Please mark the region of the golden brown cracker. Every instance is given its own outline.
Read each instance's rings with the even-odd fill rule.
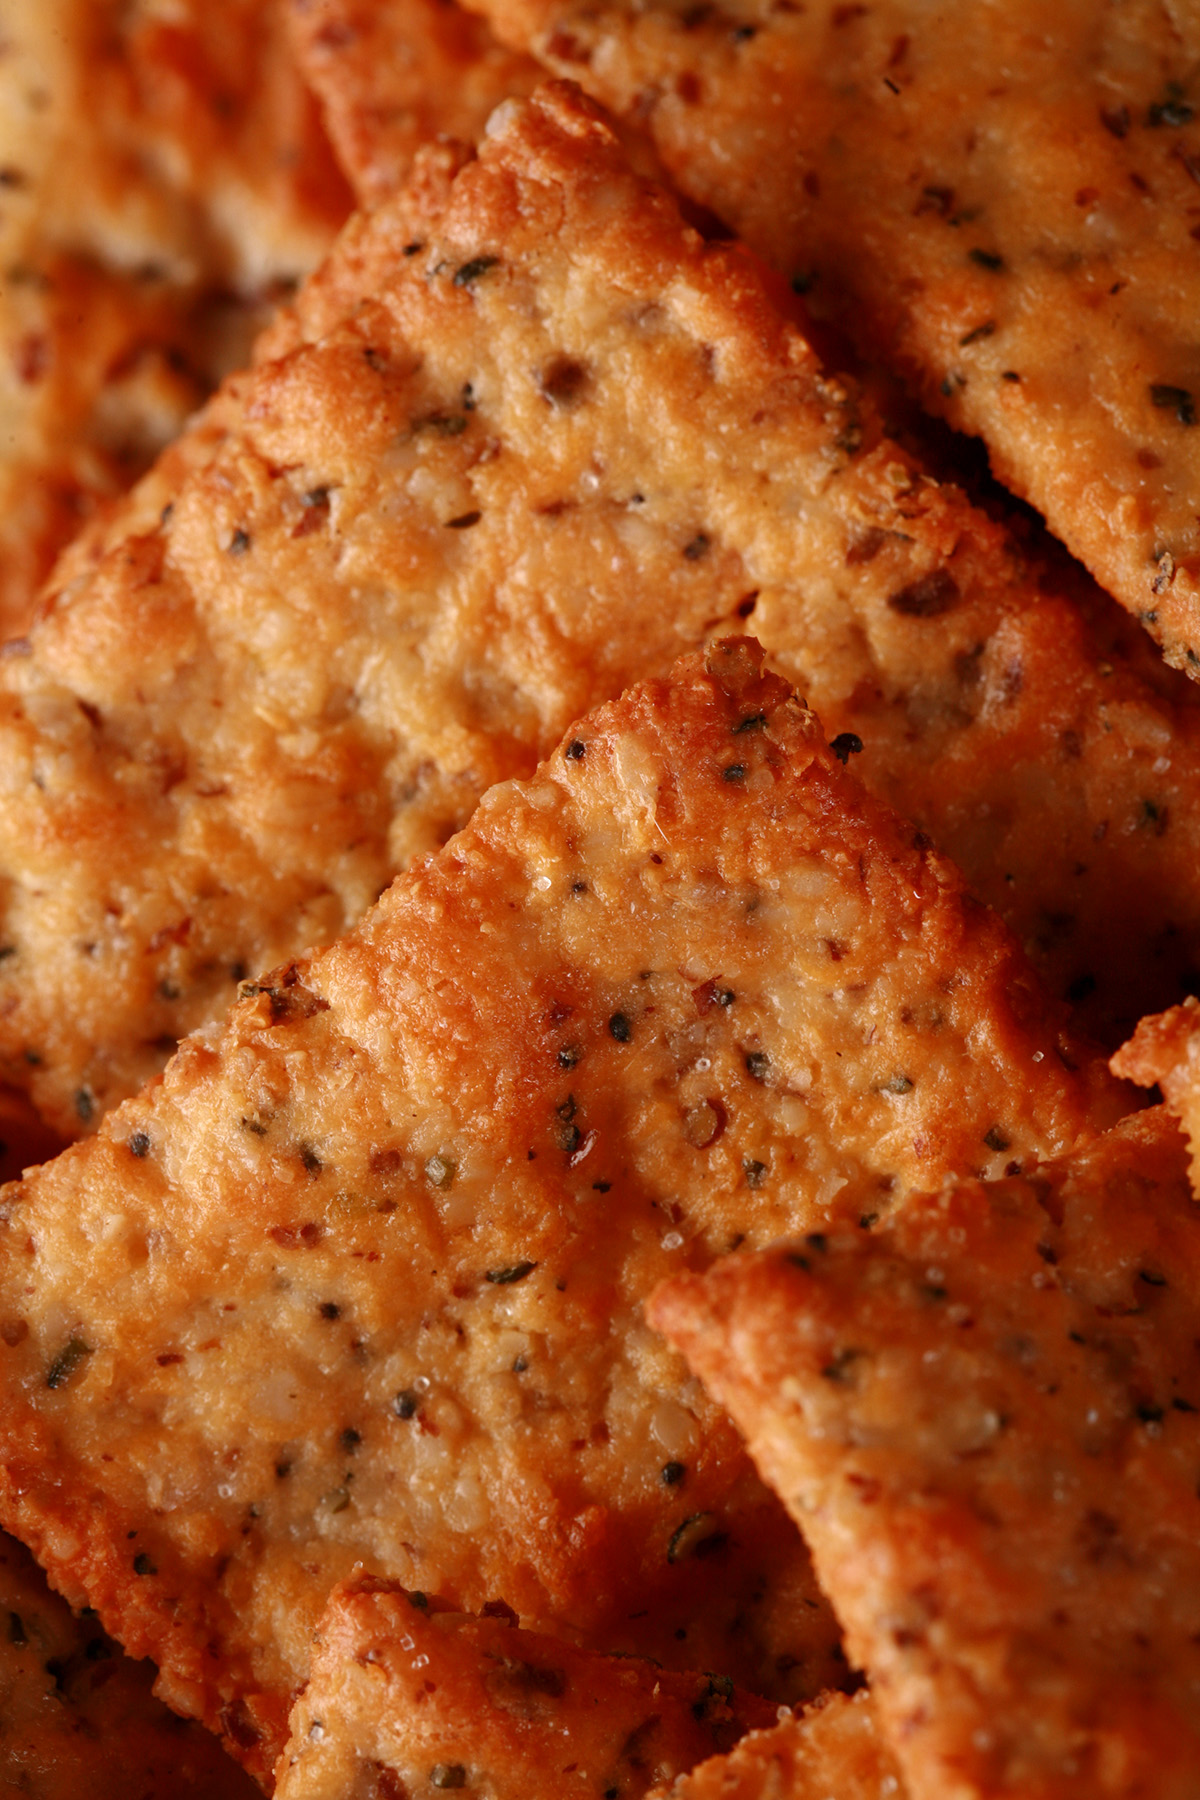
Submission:
[[[75,1619],[63,1599],[51,1593],[27,1551],[12,1538],[0,1536],[0,1792],[33,1800],[112,1800],[128,1794],[139,1800],[251,1800],[258,1790],[208,1733],[174,1715],[151,1694],[152,1670],[127,1660],[90,1614]]]
[[[337,1800],[366,1791],[429,1800],[450,1787],[503,1800],[597,1800],[604,1793],[632,1799],[735,1743],[747,1730],[773,1723],[777,1708],[737,1689],[727,1677],[670,1672],[642,1659],[606,1657],[518,1627],[514,1621],[436,1610],[425,1595],[367,1576],[335,1588],[317,1629],[310,1678],[291,1715],[291,1739],[277,1770],[276,1800]]]
[[[911,379],[929,408],[986,440],[996,473],[1043,512],[1058,535],[1157,637],[1172,663],[1195,674],[1200,648],[1200,531],[1191,497],[1200,485],[1196,422],[1200,388],[1190,276],[1200,204],[1199,24],[1193,11],[1145,0],[1115,8],[1068,0],[1049,17],[1030,6],[968,7],[953,24],[920,0],[789,6],[758,0],[683,12],[673,6],[562,4],[562,0],[477,0],[497,31],[646,130],[679,188],[722,218],[876,359],[889,360]]]
[[[864,1666],[912,1792],[930,1796],[1180,1796],[1194,1792],[1200,1775],[1200,1508],[1195,1475],[1200,1449],[1200,1232],[1175,1122],[1161,1108],[1128,1121],[1066,1162],[989,1186],[967,1183],[901,1206],[874,1228],[823,1234],[666,1286],[648,1310],[745,1429],[757,1461],[806,1532],[822,1579],[847,1629],[849,1653]]]
[[[854,1696],[831,1695],[803,1715],[785,1715],[771,1728],[748,1733],[729,1754],[712,1758],[651,1795],[649,1800],[835,1800],[902,1800],[905,1791],[895,1760],[883,1740],[870,1694],[863,1690]]]
[[[1100,1020],[1137,1016],[1128,991],[1175,999],[1200,925],[1192,922],[1188,739],[1196,717],[1094,652],[1082,623],[1041,592],[1006,535],[886,441],[846,384],[827,379],[743,252],[699,240],[663,194],[636,181],[596,113],[561,87],[505,112],[474,163],[432,151],[402,199],[354,225],[261,352],[109,529],[68,560],[35,632],[0,664],[0,869],[6,880],[0,968],[0,1060],[59,1131],[80,1133],[160,1067],[173,1041],[226,1008],[238,979],[347,928],[400,867],[460,826],[490,781],[529,770],[574,716],[742,614],[814,701],[847,756],[860,735],[869,782],[964,856],[973,886],[999,901],[1060,986],[1095,992]],[[1047,646],[1075,642],[1077,680],[1046,695]],[[1104,908],[1125,894],[1120,956],[1108,956]]]
[[[752,641],[732,640],[589,716],[529,782],[496,787],[463,833],[393,886],[361,926],[331,948],[248,984],[227,1025],[192,1037],[159,1081],[108,1118],[96,1136],[6,1191],[0,1270],[2,1516],[131,1649],[160,1661],[167,1696],[225,1731],[254,1768],[270,1767],[324,1596],[358,1562],[471,1610],[503,1600],[529,1624],[738,1676],[780,1699],[815,1693],[837,1678],[839,1649],[787,1516],[754,1479],[732,1427],[640,1323],[640,1300],[672,1268],[702,1267],[731,1246],[894,1204],[908,1190],[967,1167],[991,1172],[1072,1146],[1121,1104],[1091,1063],[1081,1074],[1017,947],[946,862],[864,792]]]

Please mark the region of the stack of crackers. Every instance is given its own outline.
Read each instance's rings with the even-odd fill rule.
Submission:
[[[1200,7],[930,7],[917,0],[731,0],[726,6],[556,0],[38,0],[0,22],[2,644],[0,658],[0,1069],[9,1183],[0,1194],[0,1598],[0,1786],[25,1794],[424,1800],[447,1789],[497,1800],[1196,1800],[1200,1772],[1200,1161],[1200,950],[1200,346]]]

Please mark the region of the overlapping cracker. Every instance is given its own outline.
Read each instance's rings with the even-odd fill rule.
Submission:
[[[113,1800],[124,1794],[140,1800],[249,1800],[258,1791],[209,1734],[177,1717],[151,1695],[152,1670],[125,1659],[92,1617],[74,1618],[63,1600],[50,1592],[27,1552],[14,1540],[0,1536],[0,1792],[33,1800]]]
[[[715,1757],[651,1795],[649,1800],[901,1800],[904,1792],[897,1764],[881,1738],[872,1700],[865,1690],[852,1698],[835,1694],[802,1716],[784,1717],[770,1729],[751,1732],[727,1755]]]
[[[190,1038],[159,1083],[108,1117],[97,1136],[6,1190],[0,1264],[0,1515],[130,1648],[161,1663],[166,1695],[225,1731],[253,1768],[270,1768],[325,1595],[357,1562],[474,1611],[491,1601],[595,1647],[648,1650],[673,1664],[727,1670],[777,1698],[816,1693],[837,1675],[840,1652],[792,1526],[755,1479],[731,1425],[640,1322],[640,1303],[658,1278],[750,1242],[891,1206],[909,1189],[967,1167],[993,1172],[1072,1146],[1121,1104],[1092,1063],[1079,1073],[1017,947],[943,859],[863,791],[753,642],[733,640],[601,709],[574,729],[533,780],[494,789],[466,830],[396,883],[360,927],[332,947],[248,985],[227,1026]]]
[[[304,274],[326,249],[349,201],[294,65],[274,0],[226,0],[161,8],[102,0],[18,0],[5,8],[0,99],[0,638],[25,629],[38,588],[61,545],[101,506],[138,477],[225,372],[243,361],[270,294]]]
[[[877,358],[889,359],[915,382],[925,406],[986,439],[996,472],[1046,514],[1057,534],[1157,637],[1170,661],[1194,674],[1200,651],[1200,531],[1191,497],[1200,485],[1195,425],[1200,392],[1191,283],[1200,171],[1200,25],[1193,11],[1142,0],[1115,8],[1068,0],[1048,16],[1031,6],[967,6],[953,24],[923,0],[794,6],[759,0],[702,8],[565,0],[474,0],[508,42],[533,53],[649,133],[679,189],[713,210]]]
[[[341,1800],[353,1793],[427,1800],[453,1787],[499,1800],[630,1800],[734,1744],[748,1730],[773,1723],[777,1708],[735,1688],[727,1677],[669,1672],[641,1659],[605,1657],[517,1627],[514,1621],[439,1611],[426,1596],[369,1576],[336,1588],[318,1627],[310,1679],[291,1714],[291,1739],[277,1770],[276,1800]]]
[[[663,194],[639,184],[587,103],[558,88],[504,114],[479,156],[455,177],[449,151],[426,157],[408,194],[355,227],[244,376],[181,446],[108,534],[69,562],[35,633],[0,664],[1,1063],[62,1132],[82,1132],[159,1067],[177,1036],[224,1011],[240,978],[345,929],[401,867],[462,823],[489,782],[531,768],[573,716],[743,614],[815,702],[848,756],[861,735],[867,780],[965,856],[974,887],[998,899],[1054,977],[1123,1015],[1130,988],[1175,999],[1195,943],[1190,744],[1198,719],[1082,645],[1079,617],[1039,590],[1005,535],[884,440],[847,385],[827,379],[742,252],[700,242]],[[1052,702],[1034,677],[1065,641],[1079,645],[1077,685]],[[1173,929],[1146,943],[1140,907],[1161,921],[1166,886]],[[1132,896],[1109,923],[1115,893]]]
[[[1126,1122],[1067,1162],[991,1186],[964,1184],[899,1208],[876,1229],[819,1234],[666,1286],[648,1310],[745,1429],[757,1461],[802,1526],[856,1658],[864,1667],[912,1792],[930,1797],[1189,1796],[1200,1782],[1200,1364],[1200,1222],[1185,1179],[1182,1138],[1161,1108]]]
[[[409,176],[416,153],[425,144],[447,136],[471,143],[480,138],[492,109],[508,98],[528,95],[545,77],[539,63],[498,43],[484,22],[446,0],[289,0],[288,17],[298,61],[322,104],[329,134],[361,205],[372,208],[388,200]]]

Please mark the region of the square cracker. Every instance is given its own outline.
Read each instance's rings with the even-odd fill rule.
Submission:
[[[1200,1779],[1200,1361],[1200,1220],[1187,1187],[1182,1141],[1163,1108],[1127,1121],[1071,1159],[1010,1181],[960,1185],[903,1204],[876,1229],[821,1234],[666,1285],[647,1311],[739,1421],[762,1471],[800,1522],[913,1792],[937,1800],[1194,1796]]]
[[[968,896],[953,867],[868,796],[752,642],[731,640],[585,718],[530,782],[495,788],[463,833],[396,883],[356,932],[247,986],[228,1023],[190,1038],[160,1081],[108,1117],[98,1135],[5,1191],[0,1249],[0,1509],[74,1598],[89,1599],[124,1643],[160,1662],[167,1696],[224,1730],[255,1767],[270,1768],[325,1594],[358,1562],[471,1610],[502,1599],[529,1624],[724,1671],[785,1699],[815,1693],[837,1675],[837,1639],[788,1519],[756,1481],[731,1426],[640,1323],[640,1301],[670,1270],[876,1205],[965,1166],[996,1172],[1086,1138],[1115,1099],[1060,1056],[1058,1022],[1004,927]]]

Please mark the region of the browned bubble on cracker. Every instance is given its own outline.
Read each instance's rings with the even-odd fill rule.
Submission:
[[[1186,1181],[1183,1139],[1162,1108],[1127,1121],[1070,1160],[1016,1181],[962,1185],[907,1203],[878,1227],[811,1235],[758,1257],[730,1257],[707,1277],[673,1282],[648,1310],[744,1428],[757,1462],[802,1526],[914,1793],[933,1796],[1184,1796],[1195,1791],[1200,1765],[1196,1699],[1200,1675],[1200,1510],[1195,1474],[1200,1448],[1200,1226]]]
[[[786,1715],[769,1729],[750,1732],[726,1755],[715,1757],[650,1795],[650,1800],[831,1800],[901,1800],[905,1792],[895,1759],[883,1741],[873,1701],[865,1690],[852,1697],[831,1694],[803,1715]]]
[[[498,32],[645,129],[680,189],[719,215],[873,358],[889,360],[913,382],[927,407],[986,440],[996,473],[1043,512],[1058,535],[1156,636],[1174,665],[1198,672],[1200,532],[1191,498],[1200,483],[1200,365],[1195,348],[1194,231],[1200,216],[1200,99],[1195,78],[1200,36],[1195,16],[1145,0],[1115,9],[1069,0],[1048,19],[1029,6],[974,9],[948,32],[913,0],[858,6],[743,0],[717,8],[577,4],[560,0],[478,0]]]
[[[606,1657],[518,1627],[514,1619],[444,1612],[425,1594],[367,1576],[335,1588],[317,1629],[310,1679],[290,1717],[291,1738],[277,1770],[276,1800],[341,1800],[374,1779],[380,1792],[428,1800],[453,1787],[506,1800],[587,1800],[605,1793],[635,1800],[653,1786],[732,1746],[748,1730],[774,1723],[777,1708],[738,1689],[728,1677],[667,1671],[644,1659]]]
[[[464,832],[397,881],[359,928],[331,948],[247,983],[227,1025],[190,1038],[160,1081],[108,1117],[95,1137],[5,1191],[0,1290],[17,1325],[1,1355],[2,1512],[70,1591],[88,1599],[128,1646],[161,1662],[167,1696],[220,1729],[253,1767],[271,1766],[324,1596],[358,1562],[470,1610],[501,1600],[531,1625],[736,1676],[777,1699],[811,1696],[845,1674],[836,1632],[785,1511],[756,1481],[734,1429],[641,1321],[640,1302],[660,1277],[750,1243],[891,1207],[909,1190],[966,1167],[996,1173],[1084,1139],[1124,1103],[1093,1060],[1082,1067],[1016,945],[943,858],[864,792],[754,642],[730,639],[581,720],[530,781],[494,788]]]
[[[25,1548],[0,1533],[0,1791],[34,1800],[74,1800],[130,1793],[142,1800],[249,1800],[258,1790],[208,1733],[174,1715],[152,1695],[153,1669],[127,1660],[90,1614],[75,1618],[64,1600],[51,1592]]]

